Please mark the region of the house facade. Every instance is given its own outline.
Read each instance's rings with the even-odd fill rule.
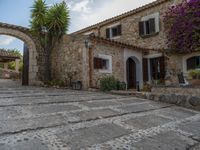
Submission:
[[[158,84],[160,83],[169,85],[178,83],[177,74],[183,72],[186,76],[188,70],[198,68],[198,62],[200,65],[200,53],[182,54],[168,54],[166,50],[168,49],[166,42],[167,41],[164,29],[163,17],[166,11],[169,7],[178,4],[184,0],[158,0],[151,3],[126,13],[106,20],[76,32],[68,36],[65,36],[61,42],[60,48],[53,52],[52,59],[52,73],[54,78],[63,79],[68,78],[70,73],[73,80],[80,80],[83,84],[84,88],[94,87],[98,88],[100,79],[105,76],[112,75],[120,81],[126,82],[130,89],[135,88],[138,84],[141,89],[145,83],[154,84]]]

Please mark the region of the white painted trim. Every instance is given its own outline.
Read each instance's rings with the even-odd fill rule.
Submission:
[[[120,22],[113,24],[109,26],[107,26],[107,28],[111,28],[117,26],[121,24]]]
[[[151,54],[143,56],[144,58],[148,58],[148,59],[160,57],[164,54],[160,53],[156,53],[158,54]]]
[[[91,31],[89,32],[87,32],[82,35],[89,35],[95,32]]]
[[[127,68],[126,63],[128,59],[128,58],[132,58],[135,61],[136,65],[136,81],[139,81],[140,89],[144,88],[143,87],[143,77],[142,66],[143,68],[142,63],[142,53],[140,52],[127,49],[124,49],[124,82],[128,83],[127,82]]]
[[[101,73],[107,73],[112,74],[112,56],[103,54],[98,54],[98,58],[100,58],[105,59],[109,61],[109,64],[108,69],[99,69],[98,71]]]

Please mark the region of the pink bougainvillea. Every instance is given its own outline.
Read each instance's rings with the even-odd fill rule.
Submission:
[[[165,14],[164,19],[164,24],[165,30],[167,34],[168,46],[171,51],[175,53],[186,53],[194,51],[200,51],[200,0],[185,0],[184,2],[175,6],[170,7]]]

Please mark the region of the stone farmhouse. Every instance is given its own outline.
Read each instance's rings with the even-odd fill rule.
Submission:
[[[200,65],[200,54],[199,52],[187,54],[168,54],[167,52],[168,48],[166,42],[166,34],[164,31],[163,16],[168,8],[183,1],[181,0],[158,0],[149,4],[112,18],[106,20],[88,27],[64,37],[60,47],[53,52],[52,59],[52,74],[55,79],[65,79],[70,71],[75,73],[73,75],[73,80],[78,80],[82,82],[85,89],[90,88],[98,88],[100,79],[105,76],[111,75],[115,76],[118,80],[126,82],[129,89],[136,88],[137,82],[141,89],[145,83],[155,84],[162,83],[167,85],[176,84],[178,83],[177,73],[183,72],[186,77],[188,69],[197,69]]]

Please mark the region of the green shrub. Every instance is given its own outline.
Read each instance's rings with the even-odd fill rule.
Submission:
[[[115,76],[109,76],[102,78],[100,81],[100,88],[102,91],[106,91],[117,90],[118,82],[114,77]]]
[[[56,79],[49,81],[45,81],[44,84],[48,86],[55,86],[64,87],[65,85],[64,81]]]
[[[190,70],[189,73],[189,77],[193,79],[200,79],[200,70]]]
[[[118,81],[117,84],[117,89],[120,90],[126,90],[126,84],[127,83]]]

